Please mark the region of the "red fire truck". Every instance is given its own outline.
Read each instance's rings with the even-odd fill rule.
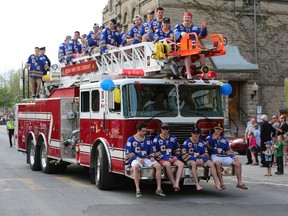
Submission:
[[[72,65],[53,65],[49,75],[45,75],[45,85],[49,92],[46,98],[28,99],[16,105],[15,116],[16,122],[15,137],[18,150],[27,154],[27,162],[34,171],[41,170],[45,173],[52,173],[59,169],[64,169],[70,164],[76,164],[89,168],[91,182],[101,189],[112,189],[116,175],[123,175],[133,178],[133,171],[124,161],[126,139],[136,132],[136,124],[140,121],[146,122],[148,126],[149,136],[154,137],[159,131],[162,122],[169,123],[171,133],[177,137],[180,144],[190,135],[191,127],[195,124],[202,129],[202,136],[207,136],[212,128],[218,123],[223,123],[222,97],[220,92],[221,86],[220,82],[216,80],[214,72],[203,73],[194,71],[194,80],[186,80],[180,70],[183,65],[181,59],[181,48],[177,49],[177,54],[155,49],[152,43],[146,42],[109,51],[109,54],[102,55],[96,54],[75,59]],[[213,55],[225,54],[222,34],[213,37],[211,48],[205,48],[204,54]],[[141,179],[154,179],[153,169],[142,169]],[[151,58],[155,52],[163,52],[165,57],[160,59]],[[191,178],[190,170],[186,167],[183,173],[183,179]],[[191,52],[191,57],[196,56],[195,52]],[[162,178],[167,179],[164,171]],[[227,175],[232,171],[225,170]],[[193,49],[192,45],[186,49]]]

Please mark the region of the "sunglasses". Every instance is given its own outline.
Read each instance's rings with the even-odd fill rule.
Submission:
[[[165,126],[161,128],[164,130],[169,130],[169,127]]]

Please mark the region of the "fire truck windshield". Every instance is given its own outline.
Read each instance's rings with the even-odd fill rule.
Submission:
[[[137,84],[129,84],[122,86],[123,93],[124,115],[127,117],[175,117],[180,115],[184,117],[202,116],[205,117],[216,117],[223,116],[219,87],[215,85],[194,85],[186,84],[188,85],[181,84],[177,85],[171,84],[146,84],[141,83]]]

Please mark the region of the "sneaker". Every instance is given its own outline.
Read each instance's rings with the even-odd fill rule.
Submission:
[[[276,175],[282,175],[284,173],[279,172],[275,172]]]
[[[165,197],[166,196],[162,190],[161,188],[160,190],[156,190],[155,192],[157,195]]]
[[[136,198],[142,197],[141,191],[136,191]]]

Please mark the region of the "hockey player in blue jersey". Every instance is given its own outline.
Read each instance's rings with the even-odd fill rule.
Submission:
[[[67,46],[66,55],[67,63],[73,62],[72,61],[72,59],[75,58],[80,57],[81,51],[82,53],[82,48],[81,44],[78,40],[80,37],[80,33],[79,31],[75,31],[74,34],[73,39],[69,41],[68,45]]]
[[[214,180],[216,189],[221,190],[222,190],[221,187],[219,179],[217,175],[215,167],[212,161],[209,160],[209,156],[208,151],[205,144],[203,140],[199,138],[201,134],[201,129],[196,127],[192,127],[191,137],[187,138],[183,144],[181,152],[182,154],[182,159],[188,166],[191,170],[196,185],[196,189],[199,191],[203,189],[198,180],[197,167],[199,166],[207,168],[210,168],[211,173]]]
[[[154,18],[154,14],[155,14],[154,10],[150,9],[148,9],[146,14],[147,16],[147,21],[143,23],[135,38],[133,40],[132,44],[137,44],[142,42],[142,39],[143,35],[147,33],[149,29],[149,24]]]
[[[133,169],[134,173],[134,180],[136,188],[136,197],[140,197],[142,196],[140,188],[140,171],[142,167],[153,167],[156,171],[155,175],[157,184],[156,194],[162,196],[167,196],[163,192],[161,188],[161,165],[155,160],[152,146],[152,142],[150,138],[146,135],[147,127],[145,123],[139,122],[137,125],[137,133],[134,135],[128,138],[125,148],[125,163],[130,164]]]
[[[234,166],[238,184],[235,186],[241,189],[248,189],[244,183],[242,181],[242,164],[240,160],[236,157],[234,153],[230,148],[229,143],[225,137],[220,135],[222,134],[223,128],[221,124],[219,124],[214,127],[214,133],[208,136],[207,136],[205,141],[210,154],[212,162],[215,164],[216,169],[221,185],[222,190],[225,189],[225,185],[223,179],[221,166],[224,165],[232,165]]]
[[[58,51],[58,61],[61,63],[65,64],[67,63],[66,56],[66,52],[67,46],[70,40],[71,40],[71,36],[69,34],[67,37],[66,35],[64,42],[60,44]]]
[[[109,21],[108,27],[107,27],[101,32],[100,41],[100,54],[104,54],[109,52],[108,51],[117,47],[119,47],[122,41],[120,33],[116,30],[116,18],[115,20],[114,18]]]
[[[157,29],[161,28],[163,17],[164,19],[164,9],[162,7],[158,7],[156,10],[156,18],[153,19],[149,24],[148,32],[147,33],[143,35],[142,40],[144,42],[150,42],[154,40],[154,34]]]
[[[156,32],[154,34],[154,42],[157,42],[166,38],[170,38],[173,39],[174,37],[174,31],[170,29],[170,19],[167,17],[165,17],[162,21],[162,27],[156,30]]]
[[[167,174],[167,175],[170,180],[172,184],[173,188],[176,192],[180,190],[179,184],[182,173],[184,166],[183,162],[179,160],[180,156],[181,156],[180,151],[180,146],[179,146],[177,138],[173,135],[169,134],[169,124],[165,123],[163,123],[161,129],[161,133],[154,138],[153,141],[153,146],[155,154],[155,157],[158,162],[165,167]],[[177,166],[177,171],[176,176],[175,178],[172,172],[171,165]]]
[[[196,33],[199,38],[203,38],[203,37],[207,36],[207,32],[206,21],[204,20],[202,21],[201,26],[203,28],[200,28],[192,23],[192,13],[188,12],[185,12],[183,15],[183,23],[180,23],[176,25],[174,29],[175,35],[176,40],[179,41],[181,40],[179,39],[189,33],[193,33],[192,32]],[[192,76],[190,68],[191,66],[191,56],[186,56],[184,59],[185,67],[187,75],[187,79],[192,79]],[[199,59],[201,66],[206,65],[206,61],[205,56],[204,54],[199,54]]]
[[[129,30],[125,36],[124,40],[122,40],[121,45],[122,46],[127,46],[132,44],[132,42],[136,37],[138,33],[141,28],[143,22],[142,21],[142,17],[140,15],[136,15],[133,19],[134,23],[135,23],[133,27]]]

